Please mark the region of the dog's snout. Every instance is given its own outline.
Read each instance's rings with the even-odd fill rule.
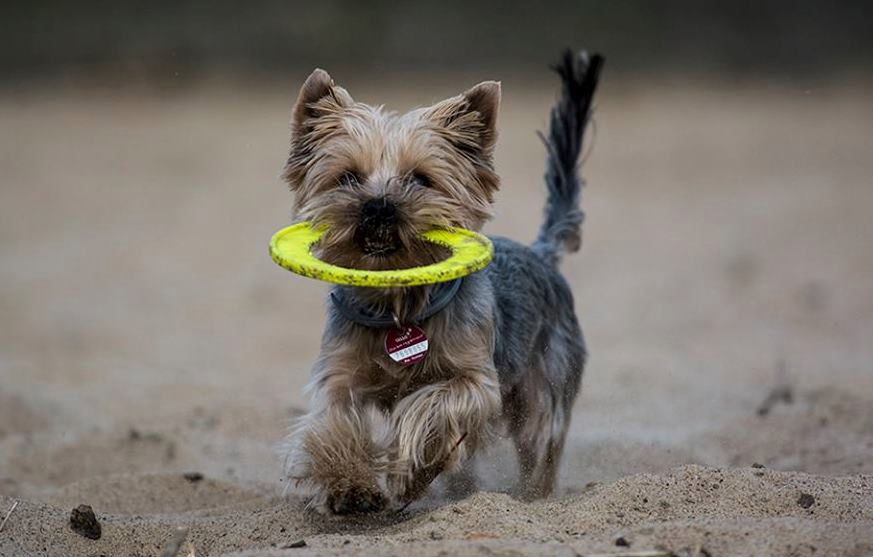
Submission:
[[[363,205],[361,213],[361,219],[385,222],[391,222],[395,220],[397,210],[395,204],[384,198],[370,199]]]
[[[360,215],[360,220],[355,233],[355,240],[365,253],[371,255],[384,255],[395,252],[400,246],[398,232],[399,222],[397,205],[383,197],[368,200],[361,208]]]

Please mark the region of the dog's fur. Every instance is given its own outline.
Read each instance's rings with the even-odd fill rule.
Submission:
[[[404,368],[389,358],[384,349],[385,329],[363,326],[347,319],[331,306],[319,356],[308,388],[313,408],[294,425],[286,443],[287,476],[313,488],[312,508],[337,513],[377,511],[389,504],[403,505],[421,496],[438,473],[457,469],[490,439],[501,419],[506,424],[519,452],[522,494],[533,498],[551,493],[586,355],[570,289],[556,268],[562,253],[579,249],[582,214],[578,207],[580,185],[576,167],[602,58],[567,53],[558,67],[564,90],[551,115],[546,178],[549,193],[542,232],[530,248],[504,238],[494,238],[495,258],[486,270],[466,277],[448,307],[418,324],[429,337],[430,349],[424,360]],[[479,231],[488,218],[499,181],[492,162],[501,84],[489,81],[433,106],[398,115],[356,102],[322,70],[317,70],[305,81],[293,110],[290,154],[283,176],[295,194],[294,217],[327,227],[318,254],[323,260],[343,266],[373,270],[411,267],[439,261],[446,254],[418,238],[421,232],[445,224]],[[353,305],[391,311],[401,323],[414,323],[427,305],[431,286],[405,288],[337,288]]]

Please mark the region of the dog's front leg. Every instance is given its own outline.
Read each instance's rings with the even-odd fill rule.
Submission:
[[[491,435],[491,430],[500,410],[500,397],[496,372],[492,370],[462,373],[450,379],[426,385],[400,400],[392,412],[391,419],[394,438],[391,450],[392,469],[388,476],[389,491],[398,503],[404,504],[421,497],[435,477],[445,470],[452,469],[465,460]]]
[[[379,511],[383,509],[386,501],[379,480],[386,467],[386,454],[388,417],[374,405],[353,399],[351,389],[341,381],[322,381],[317,387],[312,410],[298,420],[289,435],[287,443],[286,472],[290,480],[309,486],[314,492],[309,506],[318,511],[339,514]]]

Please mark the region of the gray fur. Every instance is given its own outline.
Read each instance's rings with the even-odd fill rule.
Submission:
[[[494,360],[499,376],[504,417],[519,454],[522,493],[532,497],[549,494],[553,488],[566,433],[569,426],[573,403],[578,392],[586,356],[586,350],[582,332],[575,314],[573,297],[569,286],[553,264],[529,248],[505,238],[494,238],[495,259],[484,273],[490,281],[494,294],[497,331]]]
[[[543,225],[532,249],[550,262],[558,263],[563,249],[574,253],[581,245],[580,228],[585,216],[579,206],[579,197],[584,183],[578,175],[577,168],[594,95],[603,63],[602,56],[595,54],[589,57],[584,51],[577,56],[567,49],[555,69],[562,79],[562,95],[551,111],[549,135],[542,138],[548,150],[545,180],[548,194]]]
[[[562,79],[562,94],[551,113],[549,134],[545,141],[548,152],[545,179],[548,194],[544,220],[535,243],[529,248],[508,239],[494,237],[495,259],[485,272],[491,283],[495,298],[497,337],[494,361],[499,376],[504,417],[515,442],[519,457],[522,493],[532,497],[548,495],[553,490],[575,399],[579,389],[587,353],[581,329],[575,314],[573,297],[569,286],[557,269],[563,251],[576,252],[581,244],[580,230],[584,215],[579,206],[582,181],[576,170],[603,60],[600,55],[574,54],[567,50],[555,69]]]

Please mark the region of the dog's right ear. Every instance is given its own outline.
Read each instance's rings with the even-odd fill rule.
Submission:
[[[345,89],[336,85],[330,75],[322,69],[315,69],[306,80],[302,86],[291,113],[291,149],[282,177],[293,189],[301,177],[316,145],[321,137],[329,135],[332,124],[325,117],[331,114],[335,115],[355,102]]]
[[[346,90],[336,85],[330,75],[322,69],[315,69],[306,80],[302,86],[293,108],[291,117],[292,141],[301,138],[311,131],[315,120],[323,115],[351,105],[353,100]]]

